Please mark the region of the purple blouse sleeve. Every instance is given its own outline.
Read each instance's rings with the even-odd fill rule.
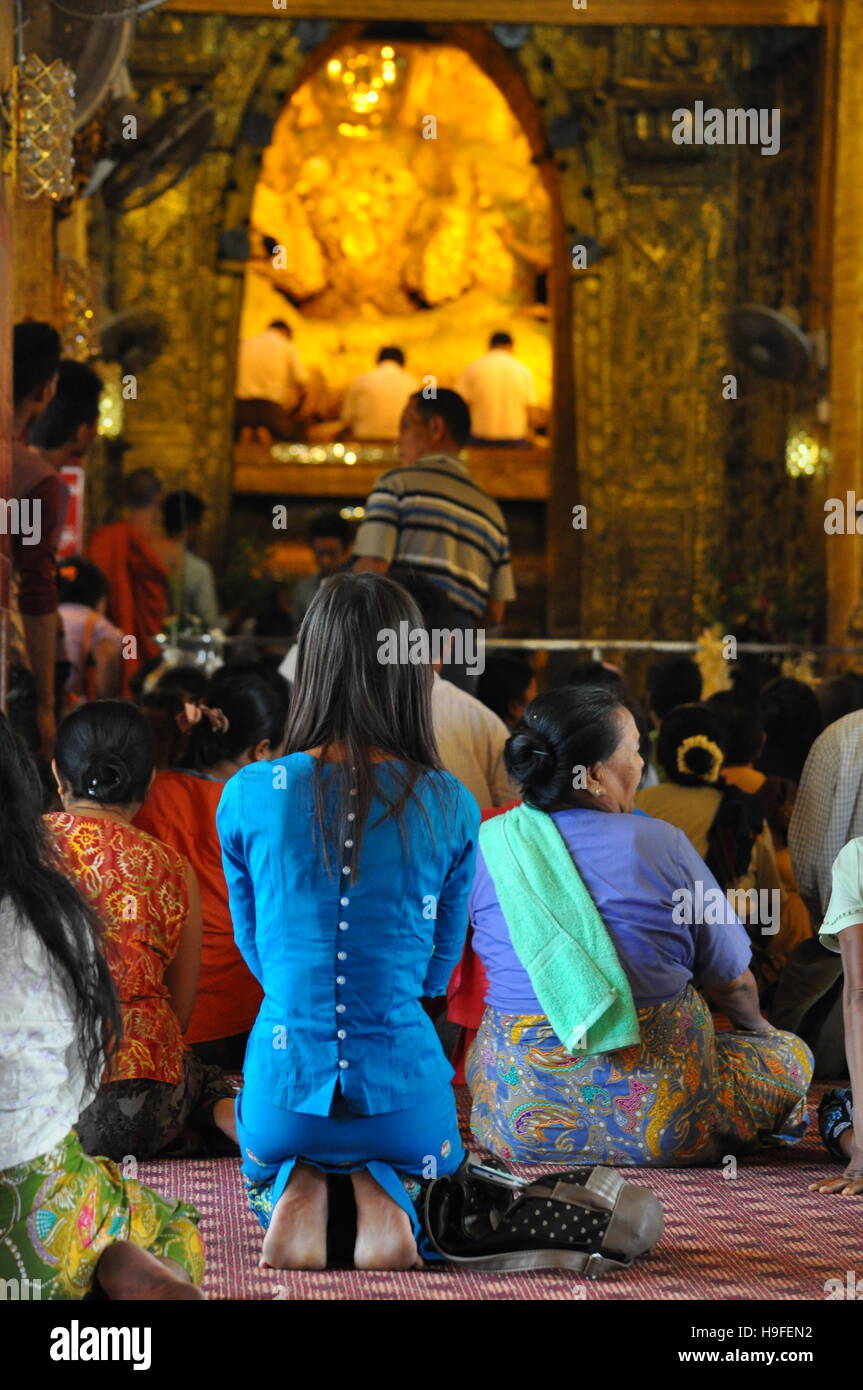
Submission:
[[[725,984],[739,976],[748,968],[751,958],[751,945],[747,934],[710,870],[682,831],[678,831],[678,852],[677,883],[689,891],[692,901],[692,932],[695,954],[693,975],[696,986],[709,987]],[[721,915],[721,922],[711,920]],[[716,906],[724,904],[719,912]]]

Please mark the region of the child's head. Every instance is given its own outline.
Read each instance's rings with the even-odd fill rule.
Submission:
[[[76,604],[100,611],[104,611],[108,593],[107,579],[99,568],[76,554],[61,561],[57,568],[58,598],[60,604]]]

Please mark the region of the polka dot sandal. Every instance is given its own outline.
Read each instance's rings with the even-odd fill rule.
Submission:
[[[438,1254],[448,1261],[480,1270],[513,1271],[547,1268],[567,1269],[591,1279],[627,1267],[657,1244],[664,1225],[661,1205],[651,1190],[625,1181],[613,1168],[573,1169],[533,1179],[519,1179],[495,1158],[481,1162],[471,1155],[453,1176],[432,1181],[424,1191],[421,1208],[428,1239]]]

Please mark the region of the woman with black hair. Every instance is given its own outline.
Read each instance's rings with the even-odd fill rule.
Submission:
[[[758,700],[764,726],[765,742],[756,763],[757,768],[764,773],[785,778],[799,785],[809,752],[822,730],[822,717],[815,691],[804,682],[793,678],[780,676],[770,681],[761,689]]]
[[[97,1091],[105,1063],[116,1051],[122,1023],[113,981],[104,956],[101,924],[57,865],[41,814],[41,784],[26,750],[0,714],[0,952],[4,965],[0,987],[0,1279],[22,1285],[22,1298],[82,1299],[97,1283],[110,1298],[167,1298],[202,1297],[191,1281],[199,1282],[203,1272],[203,1252],[194,1207],[160,1196],[124,1177],[115,1163],[86,1155],[73,1126]]]
[[[667,781],[639,791],[637,807],[682,829],[724,890],[733,887],[749,869],[758,836],[763,832],[764,819],[755,798],[725,784],[721,775],[727,747],[727,730],[720,712],[701,702],[677,706],[666,715],[660,730],[657,753]]]
[[[742,1153],[767,1136],[794,1143],[806,1131],[806,1096],[813,1062],[807,1048],[795,1036],[774,1030],[760,1015],[748,939],[711,872],[681,830],[649,816],[632,814],[642,768],[637,727],[619,692],[600,685],[555,688],[533,701],[508,741],[505,757],[509,774],[522,788],[524,803],[483,825],[470,905],[474,944],[488,975],[487,1009],[467,1063],[474,1133],[481,1144],[503,1158],[532,1163],[559,1162],[571,1157],[588,1164],[671,1166],[716,1163],[726,1154]],[[730,1017],[737,1031],[717,1035],[700,988]]]
[[[246,1042],[261,1001],[261,990],[235,944],[215,816],[226,783],[243,767],[282,756],[288,707],[287,686],[281,679],[254,665],[221,667],[211,679],[198,702],[185,704],[178,721],[187,735],[180,766],[157,773],[145,803],[134,819],[136,825],[175,849],[188,860],[196,874],[200,889],[203,931],[200,974],[195,1005],[184,1035],[185,1041],[202,1061],[238,1071],[242,1066]]]
[[[381,575],[335,575],[317,590],[301,627],[285,758],[246,765],[226,783],[217,816],[237,943],[265,995],[249,1041],[236,1115],[249,1202],[265,1229],[263,1263],[274,1268],[320,1268],[326,1264],[327,1173],[350,1173],[357,1210],[355,1267],[399,1269],[417,1265],[420,1228],[412,1200],[421,1178],[454,1173],[463,1158],[449,1067],[421,997],[443,996],[464,940],[480,810],[462,784],[440,768],[431,722],[432,666],[387,659],[401,629],[424,630],[418,607],[399,585]]]
[[[638,792],[637,807],[682,829],[708,866],[722,889],[728,892],[749,932],[753,948],[753,969],[763,1004],[769,1002],[781,971],[794,947],[812,934],[806,915],[797,914],[797,903],[783,887],[771,834],[758,797],[725,780],[723,773],[731,733],[722,707],[700,703],[679,706],[668,713],[660,729],[658,755],[667,781]]]
[[[123,701],[97,701],[80,706],[64,720],[58,733],[54,775],[64,810],[45,818],[66,873],[104,923],[107,956],[122,1008],[123,1040],[96,1096],[79,1118],[78,1131],[85,1150],[118,1159],[132,1153],[138,1160],[214,1149],[234,1151],[233,1087],[216,1067],[207,1067],[183,1047],[182,1035],[195,1003],[201,951],[201,908],[196,874],[183,856],[131,824],[153,781],[153,743],[148,724],[139,710]]]

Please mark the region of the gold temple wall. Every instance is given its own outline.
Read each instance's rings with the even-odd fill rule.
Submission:
[[[721,376],[731,370],[723,317],[739,291],[735,228],[739,166],[728,153],[686,161],[658,147],[652,133],[658,112],[697,99],[731,106],[749,43],[745,31],[535,25],[521,50],[494,58],[495,76],[508,84],[558,210],[552,300],[558,312],[556,347],[557,404],[547,528],[551,565],[547,634],[687,638],[714,601],[725,526],[728,403],[721,399]],[[153,465],[171,485],[187,484],[209,499],[210,548],[218,554],[228,527],[232,476],[232,389],[242,281],[239,270],[217,263],[218,235],[248,215],[259,155],[237,139],[243,112],[250,107],[274,116],[307,69],[357,30],[339,25],[316,54],[303,53],[289,20],[163,13],[142,20],[132,53],[132,77],[155,112],[164,99],[200,84],[210,92],[219,116],[213,147],[186,181],[148,208],[115,220],[111,281],[114,306],[156,305],[172,325],[172,348],[142,376],[138,400],[127,409],[128,467]],[[611,253],[587,271],[572,271],[564,258],[576,233],[596,237]],[[572,113],[584,125],[584,143],[554,151],[543,148],[549,124]],[[486,29],[454,27],[480,61],[498,46]],[[572,505],[588,505],[588,531],[571,531]],[[749,421],[757,439],[762,404]]]
[[[754,611],[759,601],[768,607],[787,640],[805,639],[809,623],[823,628],[823,596],[825,580],[824,477],[790,477],[784,464],[789,422],[798,419],[817,430],[815,403],[810,383],[789,383],[755,377],[741,379],[739,398],[728,414],[728,452],[719,573],[724,593],[723,612],[728,618],[746,602]],[[807,331],[816,331],[827,315],[820,261],[824,254],[815,206],[819,177],[820,127],[811,114],[818,106],[821,48],[819,31],[810,31],[772,56],[750,78],[750,92],[772,92],[771,103],[782,110],[782,147],[775,157],[755,162],[745,178],[738,150],[736,176],[735,301],[797,311]]]

